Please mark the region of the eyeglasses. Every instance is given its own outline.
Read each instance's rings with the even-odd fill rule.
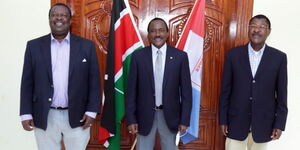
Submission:
[[[256,25],[249,25],[249,29],[257,29],[262,30],[269,29],[269,27],[265,25],[258,26]]]
[[[56,13],[52,13],[51,15],[50,13],[50,17],[61,17],[68,18],[69,15],[67,14],[62,14]]]

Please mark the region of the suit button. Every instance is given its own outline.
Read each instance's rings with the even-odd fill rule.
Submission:
[[[52,100],[52,98],[49,98],[48,101],[51,102]]]
[[[252,83],[255,83],[257,81],[253,80],[252,79]]]
[[[249,117],[251,114],[252,113],[248,113]]]
[[[52,89],[54,86],[52,83],[51,85]]]
[[[253,100],[253,97],[248,98],[251,100]]]

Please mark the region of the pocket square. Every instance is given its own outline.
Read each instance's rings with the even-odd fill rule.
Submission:
[[[87,62],[87,60],[85,58],[81,61],[83,62]]]

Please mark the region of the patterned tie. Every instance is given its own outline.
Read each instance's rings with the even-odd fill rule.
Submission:
[[[154,76],[155,80],[155,94],[156,100],[155,98],[156,104],[156,106],[158,106],[162,105],[162,84],[163,80],[162,65],[162,52],[159,50],[158,49],[155,63],[155,72]]]

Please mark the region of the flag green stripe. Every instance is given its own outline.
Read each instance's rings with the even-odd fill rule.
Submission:
[[[131,56],[132,52],[131,54],[127,56],[125,60],[123,62],[123,72],[119,79],[115,82],[115,86],[117,90],[115,91],[116,105],[116,120],[119,124],[123,118],[125,114],[125,95],[122,93],[125,93],[125,90],[127,86],[127,82],[128,78],[130,65]],[[142,48],[142,46],[141,46],[134,50],[136,50]],[[119,90],[121,91],[118,91]]]
[[[112,144],[120,142],[120,130],[121,122],[125,114],[125,95],[124,95],[126,87],[127,87],[127,82],[129,73],[131,56],[132,52],[131,54],[129,54],[123,62],[123,69],[122,67],[123,72],[119,78],[115,83],[115,88],[119,90],[115,90],[115,96],[116,104],[115,102],[116,108],[116,132],[115,136],[112,137],[108,139],[108,140],[110,144],[108,148],[110,150],[120,150],[120,144]],[[141,46],[134,50],[134,51],[142,48],[143,47],[141,44]]]
[[[108,149],[111,150],[120,150],[120,131],[121,123],[116,123],[116,132],[115,136],[112,137],[108,139],[109,144],[110,142]]]

